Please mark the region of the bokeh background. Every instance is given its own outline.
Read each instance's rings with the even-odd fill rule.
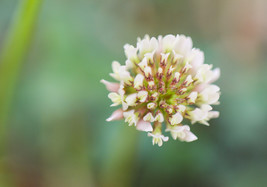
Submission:
[[[0,92],[9,91],[1,95],[0,101],[6,104],[1,109],[2,114],[0,162],[0,187],[99,187],[160,186],[236,187],[267,186],[267,22],[267,0],[261,0],[138,0],[133,1],[117,0],[42,0],[0,0],[0,49],[1,59]],[[214,108],[220,111],[220,118],[211,120],[211,127],[195,124],[191,130],[198,136],[199,141],[187,143],[171,140],[160,148],[151,144],[151,140],[146,134],[129,127],[122,121],[109,123],[105,121],[112,111],[105,87],[99,82],[102,78],[112,80],[108,75],[113,60],[125,61],[123,47],[125,43],[135,44],[137,36],[151,35],[184,34],[192,37],[195,47],[202,49],[205,54],[205,62],[221,68],[221,77],[217,83],[221,88],[221,104]],[[5,69],[4,64],[14,64]]]

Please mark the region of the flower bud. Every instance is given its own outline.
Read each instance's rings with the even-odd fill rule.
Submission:
[[[137,74],[137,75],[134,80],[134,88],[138,90],[142,88],[143,86],[144,76],[141,74]]]
[[[155,116],[155,120],[153,120],[161,123],[165,120],[164,119],[163,114],[160,112]]]
[[[135,93],[133,94],[132,94],[128,96],[127,96],[125,100],[127,105],[130,106],[134,106],[138,103],[136,103],[137,99],[137,94]]]
[[[196,97],[197,99],[198,94],[195,90],[194,92],[191,92],[187,98],[188,98],[188,102],[191,103],[195,103]]]
[[[170,53],[166,53],[165,55],[165,53],[161,53],[161,60],[160,65],[163,67],[165,67],[167,63],[169,55],[170,55]]]
[[[155,109],[157,105],[155,104],[157,103],[149,103],[148,102],[147,107],[149,110]]]
[[[188,70],[192,68],[192,67],[187,61],[186,63],[182,70],[182,73],[186,73]]]
[[[181,123],[181,122],[183,119],[182,115],[178,112],[177,113],[172,116],[171,116],[170,120],[170,124],[173,125],[175,125]]]
[[[152,72],[151,67],[147,66],[144,68],[145,77],[148,79],[151,79],[152,77]]]
[[[141,103],[145,102],[147,100],[148,96],[148,92],[146,91],[139,91],[137,95],[138,98]]]
[[[184,81],[186,86],[188,86],[193,82],[192,77],[193,76],[189,75],[185,78],[187,79]]]
[[[134,123],[135,127],[138,121],[138,113],[134,113],[136,112],[133,110],[131,110],[127,112],[123,112],[123,115],[125,119],[126,120],[124,121],[129,123],[129,126],[132,126]]]
[[[108,94],[108,96],[111,100],[113,103],[111,106],[116,106],[120,104],[121,104],[121,96],[118,94],[114,92],[112,92]]]
[[[138,65],[142,70],[146,69],[144,68],[148,66],[147,62],[147,58],[143,58],[143,59]]]
[[[143,118],[144,121],[150,122],[154,122],[154,118],[151,112],[150,112],[146,114]]]

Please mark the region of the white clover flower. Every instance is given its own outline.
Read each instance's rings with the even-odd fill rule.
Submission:
[[[121,98],[122,108],[123,110],[127,110],[128,108],[128,106],[124,100],[125,97],[124,84],[120,84],[120,88],[119,88],[118,92]]]
[[[148,97],[148,92],[146,91],[139,91],[137,95],[137,99],[138,98],[141,103],[142,101],[142,103],[146,101]]]
[[[157,103],[148,103],[147,105],[147,109],[151,110],[155,109],[157,105],[155,104]]]
[[[179,72],[175,72],[174,76],[174,80],[176,80],[176,82],[179,82],[180,76],[181,74]]]
[[[133,110],[131,110],[127,112],[123,112],[123,115],[125,119],[125,122],[128,122],[130,127],[131,126],[132,126],[134,123],[135,127],[139,119],[138,118],[138,113],[134,113],[136,112]]]
[[[190,93],[188,97],[188,102],[191,103],[195,103],[196,98],[197,100],[198,92],[194,91]]]
[[[176,53],[173,49],[172,54],[173,52],[173,59],[172,63],[174,64],[178,63],[178,61],[183,59],[183,55]]]
[[[181,123],[183,119],[183,117],[180,112],[177,112],[177,113],[170,117],[170,123],[171,125],[175,125]]]
[[[113,104],[110,106],[116,106],[121,104],[122,103],[121,96],[118,94],[114,92],[112,92],[108,94],[108,97],[112,100]]]
[[[138,64],[139,67],[143,70],[144,70],[144,68],[148,66],[147,58],[145,58],[147,57],[143,58],[141,62],[139,63]]]
[[[177,106],[177,111],[181,113],[185,112],[186,108],[186,106],[180,104],[180,105]]]
[[[134,106],[138,103],[136,103],[137,99],[137,93],[133,93],[133,94],[128,95],[125,100],[127,105],[130,106]]]
[[[198,49],[192,47],[192,39],[183,35],[173,35],[159,36],[158,39],[146,35],[144,39],[139,38],[136,46],[127,44],[123,47],[127,58],[124,66],[115,60],[112,64],[113,73],[109,74],[119,83],[109,82],[103,79],[101,81],[111,93],[107,94],[113,103],[111,106],[117,106],[122,105],[122,107],[114,112],[106,121],[118,120],[123,118],[130,126],[135,125],[137,130],[148,132],[148,136],[153,137],[153,143],[162,146],[163,142],[168,141],[168,138],[162,134],[162,127],[166,127],[166,132],[170,132],[173,139],[178,139],[182,141],[189,142],[196,140],[197,138],[190,130],[189,125],[183,125],[185,120],[189,120],[193,124],[197,122],[205,125],[209,125],[208,120],[219,117],[219,112],[213,111],[211,105],[219,104],[220,88],[212,83],[218,79],[220,75],[220,71],[218,68],[213,70],[212,65],[204,64],[204,53]]]
[[[155,52],[154,50],[153,52],[147,53],[144,55],[147,60],[150,64],[153,64],[154,60],[154,56]]]
[[[193,76],[189,75],[186,77],[185,84],[187,86],[188,86],[193,82],[192,77]]]
[[[120,85],[119,83],[114,83],[107,81],[103,79],[100,81],[100,82],[104,84],[106,87],[108,91],[113,92],[118,92]]]
[[[111,121],[123,119],[123,110],[121,109],[116,109],[118,110],[114,111],[110,117],[105,120],[107,121]]]
[[[219,104],[218,102],[220,95],[220,88],[218,86],[214,85],[210,85],[208,86],[202,91],[201,91],[199,95],[200,95],[200,100],[199,98],[200,102],[199,100],[200,103],[213,104]]]
[[[192,64],[191,66],[188,61],[187,61],[185,65],[182,70],[182,72],[186,72],[190,69],[192,68]],[[192,75],[188,75],[188,77],[191,77],[188,79],[192,80]]]
[[[152,75],[152,71],[151,67],[147,66],[145,66],[144,71],[145,78],[150,79]]]
[[[171,53],[168,53],[164,54],[166,53],[161,53],[161,61],[165,64],[167,64],[168,58],[170,54]]]
[[[138,48],[136,48],[133,46],[128,44],[127,43],[124,47],[125,54],[128,59],[131,60],[136,60],[137,58],[137,54]]]
[[[219,117],[219,112],[215,111],[211,111],[212,109],[212,107],[211,106],[207,104],[204,104],[200,107],[202,108],[197,108],[190,112],[187,113],[189,113],[192,124],[195,124],[193,123],[198,122],[205,125],[209,126],[209,123],[206,121],[208,121],[212,118],[216,118]]]
[[[190,63],[192,66],[192,71],[197,72],[202,64],[204,63],[204,53],[198,49],[194,49],[196,48],[192,49],[191,54],[190,52],[190,56],[189,58],[191,59]]]
[[[148,133],[148,137],[149,136],[153,137],[152,141],[153,145],[156,144],[158,144],[159,147],[161,147],[163,143],[163,140],[165,142],[169,140],[169,137],[166,137],[160,133],[152,134],[154,133]]]
[[[207,83],[214,82],[220,75],[220,70],[218,68],[213,70],[210,69],[212,69],[212,65],[204,64],[202,64],[197,71],[197,72],[194,78],[198,81],[202,83]]]
[[[190,131],[190,127],[187,125],[178,125],[174,126],[169,126],[166,130],[166,132],[171,132],[171,134],[174,140],[178,139],[177,138],[181,141],[191,142],[197,140],[197,137]]]
[[[154,121],[157,121],[161,123],[164,121],[164,117],[162,113],[160,112],[155,116]]]
[[[153,127],[152,127],[151,123],[141,120],[139,120],[136,126],[136,129],[140,131],[149,132],[153,131]]]
[[[119,81],[124,81],[126,83],[130,83],[128,82],[132,81],[132,76],[131,78],[130,74],[131,73],[126,70],[126,66],[121,66],[119,62],[115,61],[113,61],[112,65],[113,73],[110,73],[110,77],[111,76],[115,79]]]
[[[192,39],[189,37],[187,37],[183,35],[177,35],[176,38],[177,38],[174,47],[175,52],[179,53],[185,56],[186,57],[190,55],[193,50],[192,48],[193,42],[192,44]]]
[[[132,69],[134,66],[134,62],[130,61],[132,60],[127,59],[125,63],[126,63],[126,70]]]
[[[134,88],[139,90],[140,89],[143,87],[144,76],[141,74],[137,74],[134,80]]]
[[[150,122],[154,122],[154,118],[151,112],[150,112],[146,114],[143,118],[144,121]]]
[[[167,35],[163,37],[162,40],[160,38],[160,44],[161,42],[163,52],[164,52],[172,50],[176,42],[177,38],[173,35]]]
[[[138,38],[139,41],[137,43],[137,47],[139,51],[139,56],[142,56],[151,53],[156,52],[154,51],[158,49],[158,40],[154,37],[150,38],[147,34],[143,39]]]

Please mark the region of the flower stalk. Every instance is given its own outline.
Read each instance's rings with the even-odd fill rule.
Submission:
[[[32,36],[35,24],[42,0],[24,0],[19,2],[19,5],[13,20],[10,27],[1,52],[0,57],[0,173],[6,173],[6,166],[1,163],[1,161],[6,159],[5,157],[6,139],[8,120],[10,116],[10,112],[12,101],[12,99],[19,73],[23,64],[23,61],[27,53]],[[4,185],[5,181],[1,180],[0,185]],[[6,175],[5,179],[9,178]]]

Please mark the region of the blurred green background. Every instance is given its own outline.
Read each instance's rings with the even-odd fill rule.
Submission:
[[[267,52],[267,0],[261,0],[147,0],[126,1],[122,0],[61,0],[0,0],[0,69],[0,119],[1,123],[0,152],[0,187],[96,187],[163,186],[236,187],[267,186]],[[105,87],[99,82],[102,78],[112,80],[109,75],[112,60],[125,61],[123,46],[126,42],[135,45],[137,36],[143,37],[146,33],[152,36],[171,34],[184,34],[192,37],[195,47],[202,49],[205,54],[205,62],[221,68],[221,77],[217,83],[221,88],[221,104],[214,108],[220,111],[220,118],[211,121],[211,127],[196,124],[191,129],[200,139],[192,144],[171,140],[160,148],[151,144],[151,140],[146,134],[129,127],[122,121],[109,123],[105,121],[112,111]]]

